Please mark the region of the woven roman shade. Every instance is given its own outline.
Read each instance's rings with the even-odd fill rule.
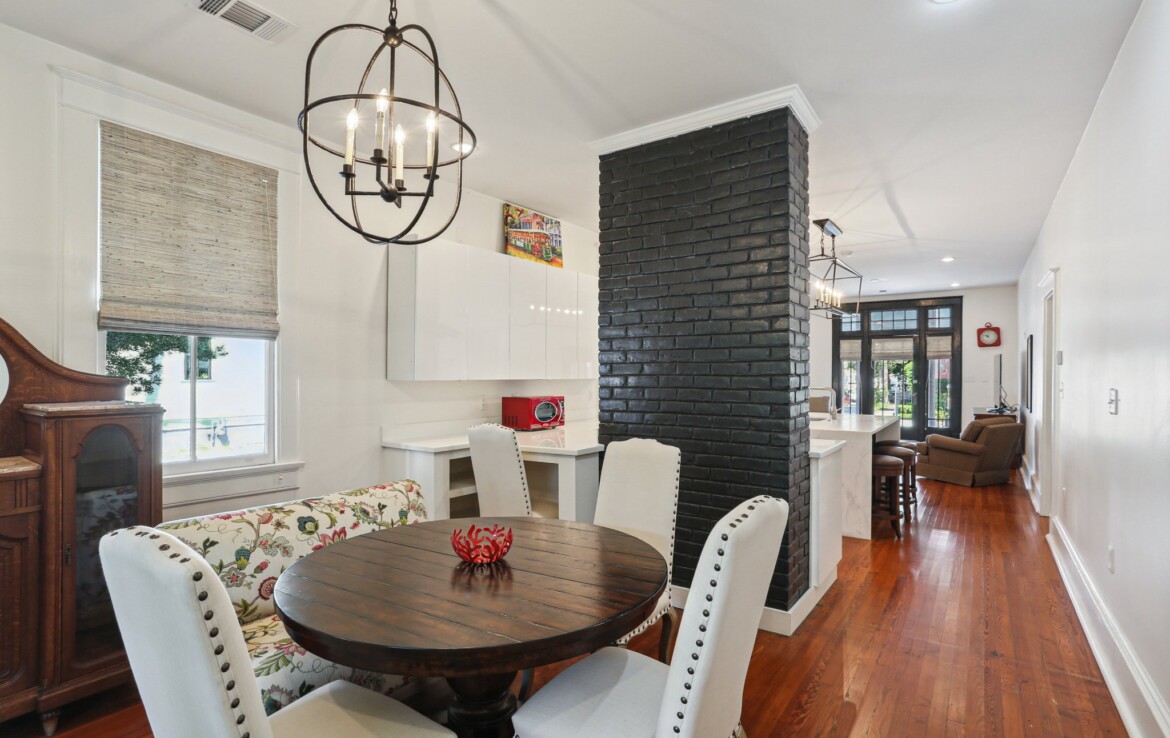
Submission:
[[[943,335],[933,336],[927,336],[927,359],[952,359],[952,339],[950,335]]]
[[[101,293],[99,328],[109,330],[272,338],[277,335],[277,171],[104,121],[101,126]]]

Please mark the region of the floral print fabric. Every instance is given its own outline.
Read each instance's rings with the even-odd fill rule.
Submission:
[[[203,556],[219,576],[235,606],[266,710],[269,715],[319,686],[341,678],[386,694],[406,681],[400,676],[367,672],[336,664],[313,654],[296,644],[287,634],[274,609],[272,598],[278,576],[296,561],[325,546],[378,530],[426,520],[426,512],[419,485],[407,479],[393,483],[238,511],[170,522],[157,526],[174,534]]]
[[[393,483],[238,511],[170,522],[157,526],[178,537],[202,555],[214,569],[227,590],[241,625],[275,613],[271,598],[277,577],[296,561],[314,551],[352,536],[425,520],[426,512],[419,485],[409,479]]]

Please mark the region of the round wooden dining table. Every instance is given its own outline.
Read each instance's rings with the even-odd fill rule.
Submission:
[[[509,688],[520,670],[557,662],[610,645],[649,617],[667,583],[667,563],[654,547],[623,532],[584,523],[538,518],[476,518],[433,521],[391,528],[332,544],[299,560],[279,577],[274,594],[275,607],[293,640],[316,655],[347,666],[383,673],[444,677],[454,693],[448,711],[448,726],[461,736],[511,736],[516,699]],[[495,565],[465,565],[451,549],[451,531],[495,524],[513,527],[515,541],[506,557]]]

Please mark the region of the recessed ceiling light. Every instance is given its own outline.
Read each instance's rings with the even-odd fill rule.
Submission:
[[[956,282],[950,284],[950,287],[955,288],[962,286],[959,284],[961,283]]]
[[[470,142],[465,142],[461,143],[457,142],[451,145],[451,149],[461,154],[470,154],[474,147]]]
[[[947,263],[954,262],[955,258],[951,256],[947,256],[942,258],[941,261]]]
[[[888,292],[887,290],[880,290],[879,293],[884,294]]]
[[[932,0],[930,1],[936,4],[949,4],[957,1],[955,0]]]

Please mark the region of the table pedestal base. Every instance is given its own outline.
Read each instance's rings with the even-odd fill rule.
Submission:
[[[513,738],[514,732],[511,717],[517,709],[517,700],[510,688],[518,672],[504,674],[464,677],[447,677],[453,693],[453,698],[448,710],[448,727],[462,738]]]

